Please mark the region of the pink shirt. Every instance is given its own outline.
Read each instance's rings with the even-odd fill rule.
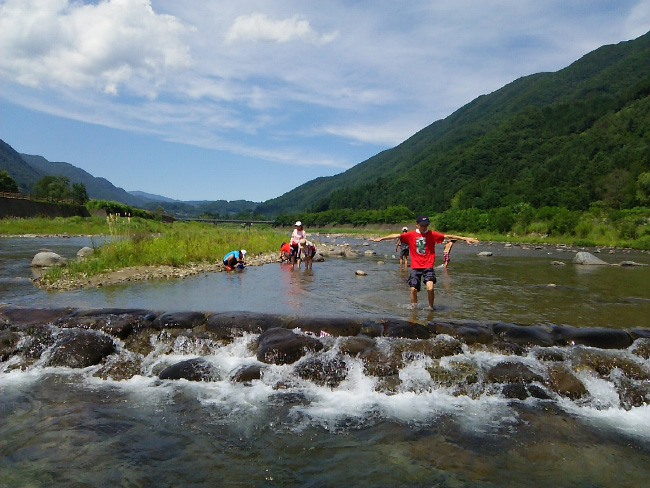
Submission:
[[[306,232],[303,230],[299,230],[295,228],[294,229],[291,236],[291,244],[296,244],[302,239],[306,239]]]

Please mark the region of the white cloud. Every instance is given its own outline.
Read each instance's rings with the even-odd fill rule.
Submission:
[[[561,69],[599,45],[622,41],[629,32],[639,35],[649,28],[650,0],[602,0],[596,3],[559,0],[436,0],[352,2],[341,0],[310,2],[291,0],[209,0],[7,0],[0,0],[0,96],[15,103],[61,116],[124,130],[153,134],[157,137],[274,163],[344,167],[354,164],[354,156],[396,145],[429,124],[448,115],[476,97],[495,90],[523,75]]]
[[[102,0],[95,4],[88,4],[67,0],[7,0],[0,5],[0,76],[31,87],[56,86],[75,88],[98,88],[108,94],[117,95],[121,87],[137,95],[152,97],[156,95],[158,87],[164,83],[167,73],[186,67],[190,61],[188,49],[180,39],[186,28],[174,16],[155,14],[149,0]]]
[[[298,40],[302,40],[319,44],[325,44],[337,38],[337,32],[321,35],[313,30],[309,21],[296,14],[290,18],[278,20],[273,20],[263,13],[255,13],[237,17],[225,36],[226,43],[243,42],[254,42],[267,41],[281,43],[285,43]]]

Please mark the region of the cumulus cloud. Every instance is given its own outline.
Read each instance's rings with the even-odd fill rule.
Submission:
[[[321,35],[311,28],[309,21],[298,15],[279,20],[274,20],[262,13],[255,13],[250,15],[244,15],[237,17],[225,36],[226,43],[243,42],[247,41],[251,42],[264,41],[282,43],[301,40],[319,44],[325,44],[337,38],[337,32]]]
[[[103,0],[91,5],[69,0],[6,0],[0,7],[0,77],[32,87],[59,86],[70,88],[98,88],[109,94],[117,94],[121,87],[126,87],[130,93],[154,97],[158,87],[165,82],[166,74],[187,66],[190,60],[188,47],[180,39],[187,28],[175,17],[155,13],[149,0]]]

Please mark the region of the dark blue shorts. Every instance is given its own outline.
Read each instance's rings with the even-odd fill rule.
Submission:
[[[435,273],[433,268],[417,269],[411,268],[409,275],[408,283],[411,287],[416,288],[417,291],[420,291],[421,287],[421,281],[423,277],[425,283],[429,281],[436,283],[436,278]]]
[[[399,257],[401,258],[410,256],[409,255],[409,249],[408,247],[404,249],[400,248],[399,253]]]

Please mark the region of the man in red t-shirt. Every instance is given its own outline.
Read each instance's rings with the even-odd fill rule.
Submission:
[[[434,286],[436,279],[433,268],[435,260],[435,243],[442,243],[445,238],[463,240],[469,244],[479,243],[476,238],[445,234],[427,229],[430,224],[429,218],[425,215],[419,215],[416,220],[417,229],[409,232],[393,234],[379,238],[371,239],[376,242],[399,238],[403,242],[409,244],[411,263],[411,268],[408,282],[410,286],[410,300],[413,307],[418,303],[417,294],[421,287],[421,282],[424,278],[428,296],[429,308],[433,310],[434,298]]]

